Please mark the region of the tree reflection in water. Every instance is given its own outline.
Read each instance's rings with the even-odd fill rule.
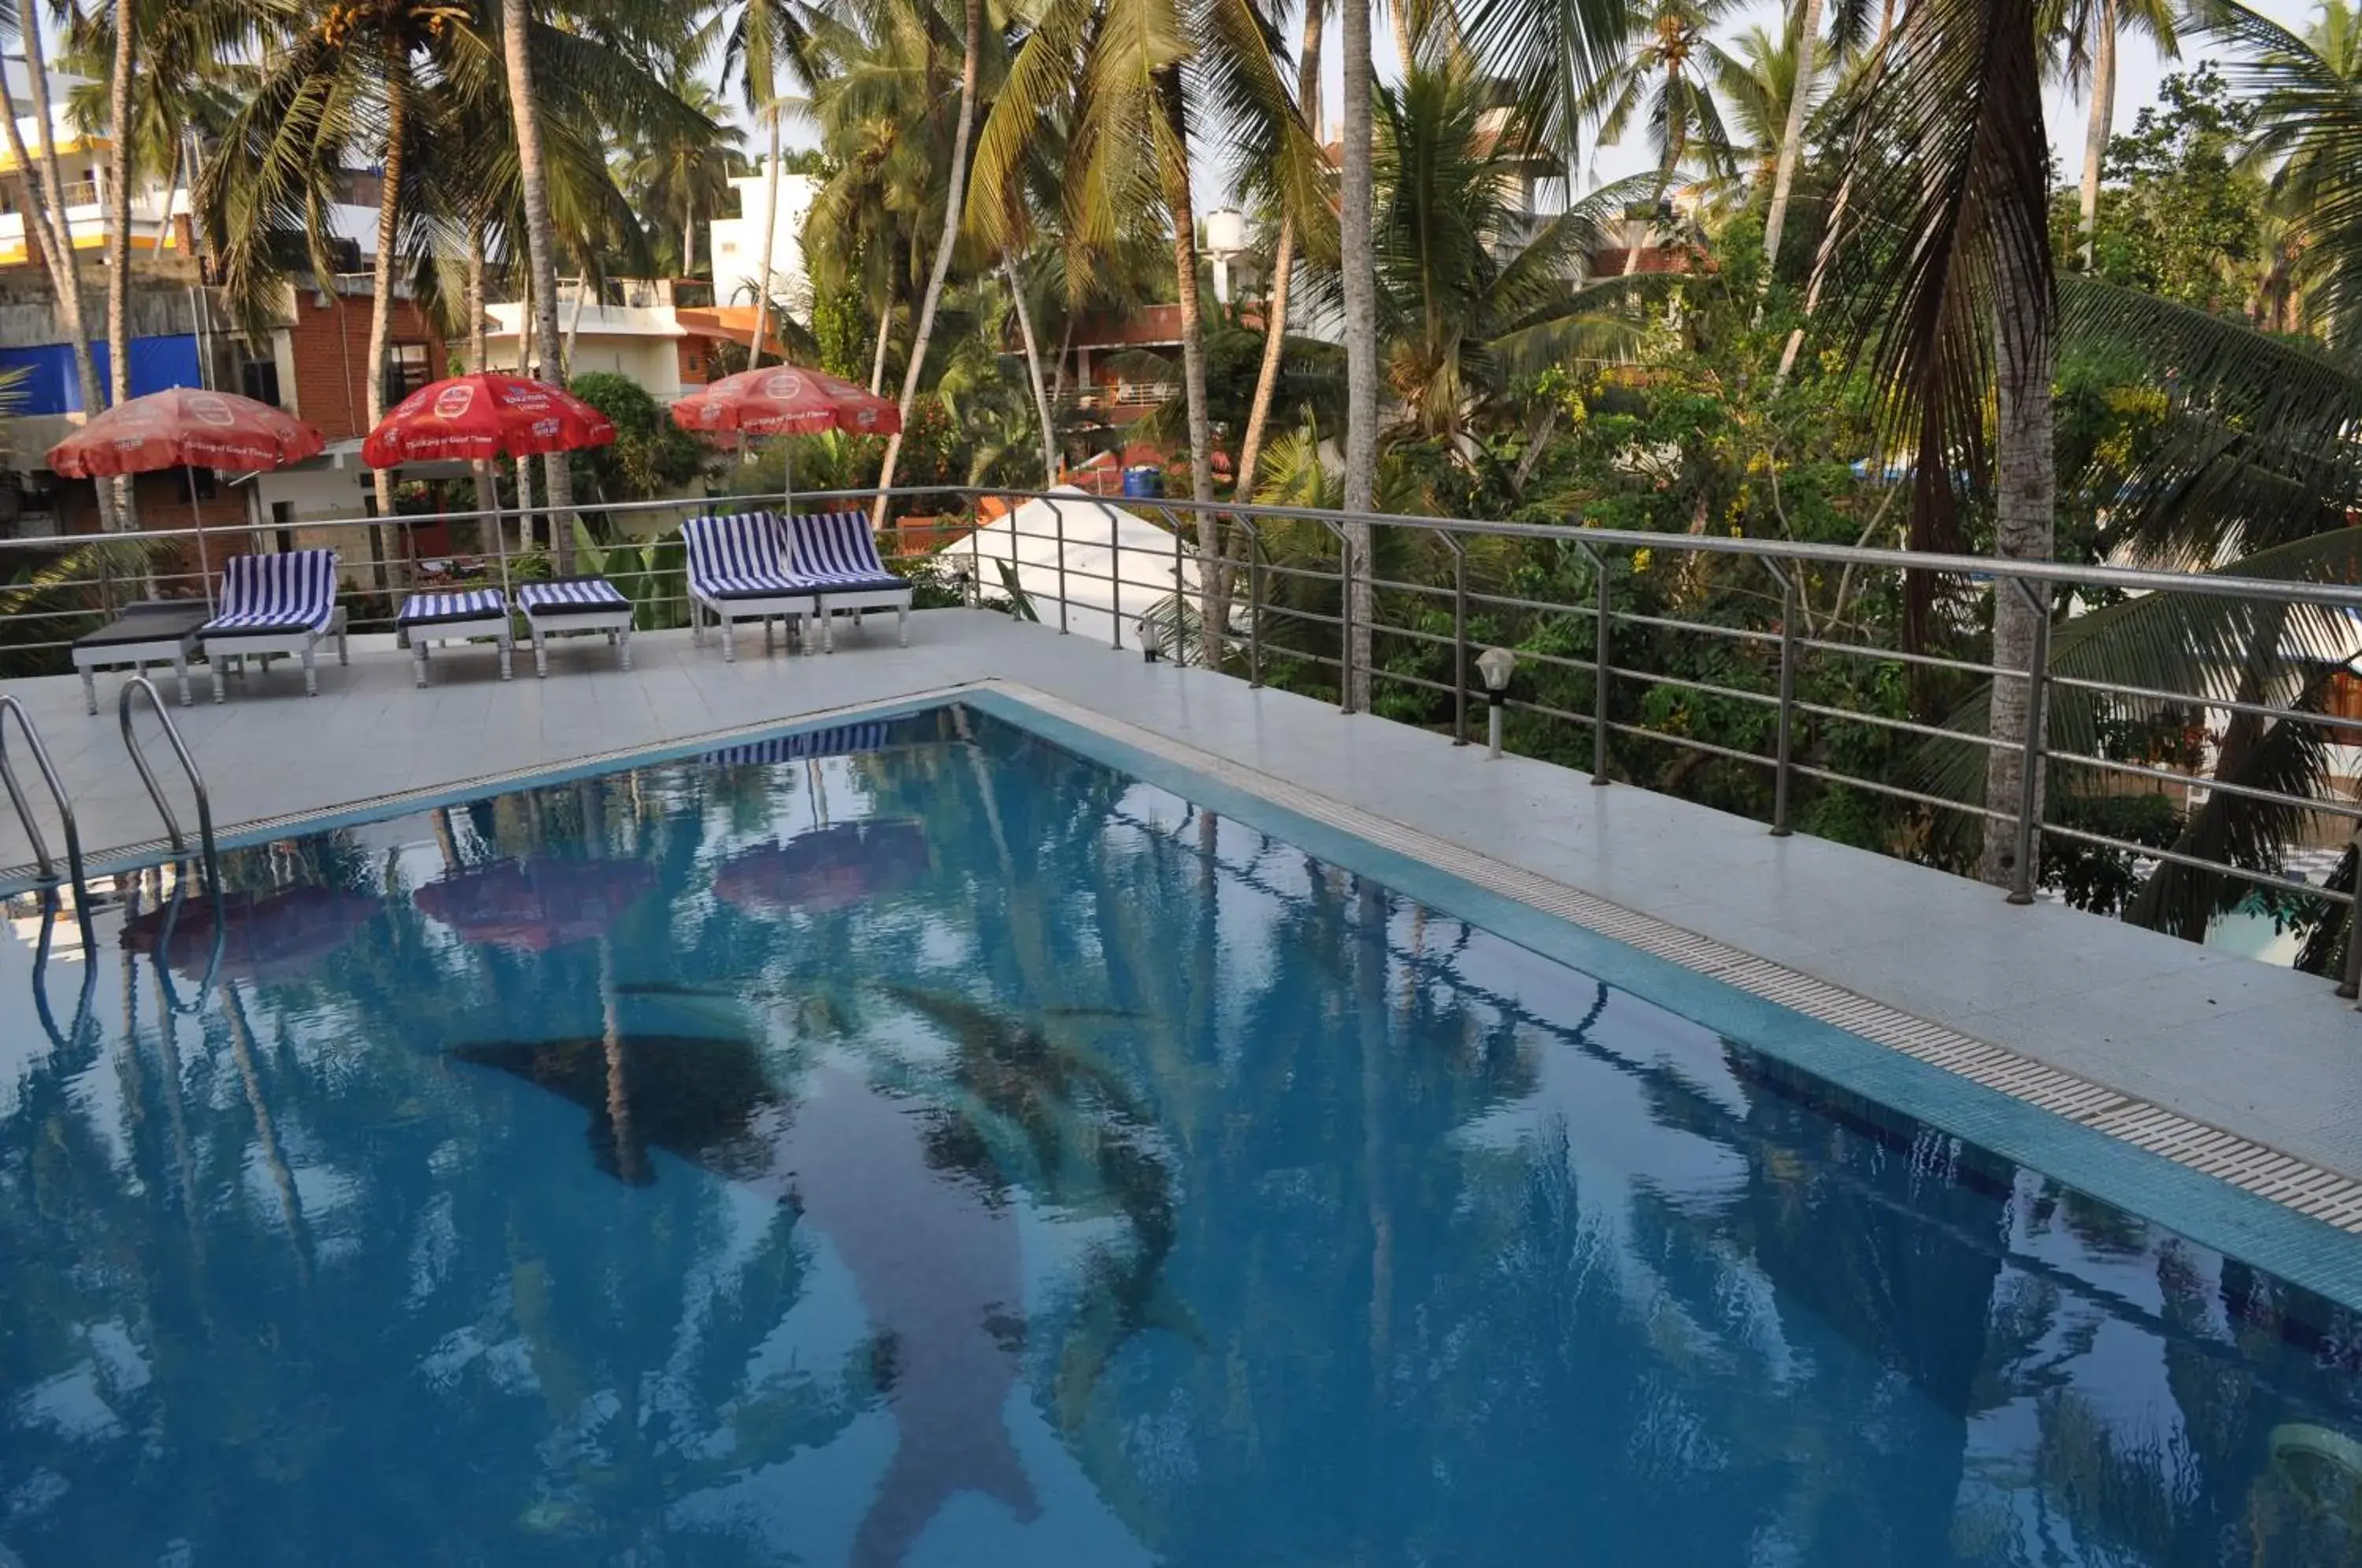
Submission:
[[[676,765],[502,797],[231,856],[223,929],[163,927],[158,879],[97,912],[94,954],[125,981],[91,989],[90,1024],[28,1049],[0,1103],[0,1540],[28,1562],[708,1563],[949,1562],[2314,1564],[2356,1561],[2362,1530],[2355,1325],[2345,1313],[1206,812],[974,713],[898,722],[864,755]],[[177,1010],[158,966],[204,967],[220,936],[220,981]]]

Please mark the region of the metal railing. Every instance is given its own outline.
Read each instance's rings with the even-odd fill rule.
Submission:
[[[1207,564],[1227,596],[1212,642],[1223,666],[1248,679],[1330,694],[1347,712],[1377,702],[1468,741],[1475,654],[1485,642],[1518,643],[1521,679],[1502,702],[1548,754],[1574,758],[1557,733],[1585,741],[1592,783],[1604,785],[1656,748],[1760,776],[1770,832],[1793,832],[1801,797],[1851,791],[1978,832],[1995,823],[2014,843],[2013,902],[2031,900],[2046,845],[2217,874],[2277,896],[2351,909],[2355,894],[2289,874],[2284,866],[2133,839],[2048,815],[2045,774],[2058,771],[2071,800],[2161,793],[2190,806],[2214,796],[2253,799],[2293,813],[2323,849],[2339,849],[2362,823],[2362,803],[2215,778],[2171,757],[2053,745],[2049,728],[2061,694],[2122,717],[2183,719],[2202,738],[2236,717],[2314,727],[2336,747],[2362,747],[2362,722],[2244,685],[2228,664],[2200,690],[2165,690],[2052,669],[2047,653],[2050,616],[2041,613],[2030,668],[1877,643],[1834,621],[1808,624],[1804,598],[1832,576],[1861,591],[1922,571],[1951,582],[1955,630],[1981,624],[1984,592],[2019,593],[2031,604],[2165,593],[2348,617],[2362,612],[2362,590],[2345,585],[1950,556],[1809,542],[1264,506],[937,486],[891,491],[896,508],[957,518],[951,543],[905,552],[881,541],[891,565],[932,578],[943,602],[999,603],[1071,635],[1090,615],[1109,646],[1198,659]],[[2030,682],[2024,733],[2001,736],[1898,712],[1811,699],[1805,677],[1842,668],[1890,678]],[[359,541],[356,530],[474,529],[458,567],[501,585],[546,567],[546,554],[508,537],[518,514],[466,511],[422,517],[304,519],[253,529],[255,544],[291,527],[307,543]],[[2024,784],[2014,801],[1936,790],[1909,768],[1849,764],[1837,734],[2020,754]],[[1755,613],[1703,620],[1682,602],[1641,607],[1617,592],[1654,559],[1666,573],[1743,560],[1763,575]],[[360,586],[353,629],[388,631],[403,593],[435,585],[414,551],[346,551],[346,575]],[[9,617],[17,651],[64,647],[72,629],[131,585],[118,568],[56,580],[49,591],[92,594],[99,604]],[[641,608],[643,629],[688,624],[686,573],[610,547],[604,565]],[[779,504],[775,496],[579,506],[612,535],[665,536],[698,513]],[[1487,541],[1511,541],[1573,564],[1554,591],[1474,568]],[[1015,511],[993,533],[1030,544],[1013,594],[985,535],[966,529],[987,500]],[[1666,723],[1634,706],[1634,693],[1753,713],[1747,726]],[[1711,646],[1730,655],[1728,671],[1684,668],[1651,653]],[[799,507],[869,506],[875,491],[799,492]],[[0,541],[0,573],[18,548],[58,550],[61,541]],[[182,527],[139,535],[150,547],[195,538]],[[1195,536],[1200,519],[1213,524],[1218,545],[1202,559]],[[2353,994],[2362,942],[2348,942],[2345,993]],[[187,572],[156,577],[185,591]]]

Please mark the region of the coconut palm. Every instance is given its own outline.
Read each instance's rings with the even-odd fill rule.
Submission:
[[[1952,476],[1959,469],[1992,476],[1996,555],[2038,560],[2052,554],[2056,486],[2052,378],[2057,326],[2056,289],[2047,228],[2048,182],[2036,0],[1919,0],[1901,15],[1882,71],[1855,94],[1846,116],[1853,148],[1847,176],[1860,182],[1856,216],[1840,240],[1858,340],[1867,346],[1893,429],[1915,447],[1916,479],[1910,537],[1915,548],[1955,548],[1960,540]],[[1986,800],[2003,812],[2042,781],[2024,777],[2031,681],[2004,679],[1993,694]],[[2019,593],[2003,583],[1993,595],[1992,663],[2008,671],[2028,668],[2039,621],[2049,613],[2047,592]],[[2018,874],[2013,824],[1995,819],[1986,826],[1983,875],[2006,887]],[[1933,585],[1913,573],[1905,632],[1924,637],[1934,605]]]
[[[2134,29],[2148,35],[2162,56],[2179,56],[2175,17],[2179,8],[2166,0],[2065,0],[2065,15],[2058,20],[2065,53],[2065,74],[2070,85],[2089,90],[2090,105],[2080,192],[2081,206],[2081,264],[2087,271],[2092,266],[2099,192],[2104,158],[2113,126],[2119,44],[2124,32]]]
[[[2222,0],[2204,33],[2209,43],[2228,46],[2235,53],[2224,68],[2225,79],[2256,104],[2257,160],[2275,163],[2274,201],[2305,230],[2303,271],[2316,282],[2310,300],[2334,341],[2349,341],[2362,322],[2362,12],[2340,0],[2327,0],[2316,23],[2301,36],[2231,0]]]
[[[1644,123],[1657,159],[1661,184],[1670,185],[1683,166],[1693,164],[1708,176],[1728,176],[1736,159],[1713,86],[1737,67],[1715,34],[1735,6],[1735,0],[1631,0],[1625,28],[1637,43],[1631,51],[1595,82],[1581,105],[1586,117],[1595,122],[1601,145],[1617,145],[1637,123]]]
[[[730,172],[741,147],[737,128],[723,124],[725,106],[714,90],[684,64],[676,61],[666,89],[713,126],[705,131],[690,125],[669,126],[641,140],[626,178],[634,196],[643,212],[679,215],[679,226],[676,257],[681,277],[697,276],[696,237],[698,226],[720,210],[728,195]]]
[[[884,492],[891,489],[902,441],[901,426],[910,421],[937,313],[950,274],[958,240],[966,195],[970,144],[974,133],[986,37],[983,0],[966,0],[963,6],[958,111],[945,182],[945,208],[926,288],[922,298],[899,403],[900,420],[889,438],[881,465],[873,523],[882,527],[889,503]]]
[[[71,344],[83,409],[93,413],[105,405],[89,344],[80,264],[73,247],[55,142],[45,55],[39,25],[25,26],[21,3],[0,6],[0,42],[13,33],[20,43],[27,69],[28,95],[36,130],[39,161],[27,154],[12,89],[0,70],[0,120],[4,120],[7,149],[25,177],[28,244],[39,248],[51,280],[60,322]],[[124,525],[116,510],[113,487],[100,484],[96,494],[103,529],[113,532]]]
[[[1572,359],[1608,359],[1630,342],[1635,327],[1615,310],[1629,287],[1620,281],[1586,290],[1577,282],[1584,259],[1608,240],[1610,225],[1652,183],[1648,177],[1611,184],[1508,244],[1520,231],[1521,210],[1506,198],[1513,165],[1524,161],[1525,126],[1513,108],[1503,122],[1483,81],[1462,61],[1414,67],[1401,86],[1379,90],[1375,240],[1380,339],[1387,384],[1410,430],[1468,448],[1470,426],[1507,393],[1512,379]]]
[[[737,83],[745,108],[763,125],[767,139],[765,223],[759,263],[756,311],[749,364],[759,363],[766,342],[774,257],[781,156],[781,118],[791,105],[782,95],[783,75],[809,90],[817,84],[811,38],[817,17],[801,0],[739,0],[723,40],[724,74]]]
[[[1242,498],[1253,498],[1264,435],[1285,352],[1286,326],[1299,237],[1298,214],[1293,203],[1282,205],[1264,321],[1265,347],[1251,411],[1242,436],[1235,471],[1234,492]],[[1320,0],[1309,0],[1305,8],[1297,61],[1296,101],[1297,115],[1319,141],[1321,42],[1326,6]],[[1306,226],[1329,213],[1325,203],[1305,216]],[[1274,167],[1269,160],[1250,160],[1251,170]],[[1334,241],[1331,237],[1325,248],[1333,252]]]

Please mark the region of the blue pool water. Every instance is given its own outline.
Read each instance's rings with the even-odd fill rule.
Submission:
[[[2304,1564],[2354,1562],[2362,1545],[2362,1352],[2349,1316],[2256,1270],[1821,1084],[1672,1014],[980,714],[951,710],[302,837],[228,856],[219,908],[136,877],[46,966],[44,1014],[28,987],[37,908],[19,900],[0,989],[0,1564],[50,1565],[1427,1564]]]

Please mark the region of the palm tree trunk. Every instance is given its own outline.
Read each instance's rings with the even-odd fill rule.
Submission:
[[[579,340],[579,327],[587,296],[588,281],[587,274],[579,272],[577,280],[577,296],[570,310],[565,340],[563,361],[570,366]]]
[[[2092,269],[2094,259],[2096,215],[2105,149],[2111,134],[2117,63],[2118,21],[2114,0],[2099,0],[2100,6],[2089,122],[2081,185],[2081,262],[2086,272]]]
[[[1378,355],[1374,245],[1373,110],[1370,0],[1343,0],[1342,161],[1340,221],[1348,394],[1343,505],[1348,513],[1366,513],[1374,508],[1377,461]],[[1342,529],[1352,569],[1346,589],[1352,631],[1347,649],[1341,706],[1365,712],[1369,691],[1372,529],[1365,521],[1347,521]]]
[[[1003,271],[1020,328],[1031,386],[1039,417],[1043,465],[1043,485],[1046,489],[1057,481],[1057,443],[1051,404],[1047,394],[1036,334],[1022,282],[1012,258],[1005,253],[1002,259]]]
[[[1075,313],[1070,304],[1063,313],[1061,338],[1057,359],[1052,371],[1052,395],[1054,403],[1062,404],[1067,396],[1068,365],[1071,357],[1075,325]]]
[[[1265,324],[1266,342],[1248,418],[1242,437],[1233,487],[1233,500],[1251,504],[1264,437],[1283,360],[1296,246],[1295,215],[1284,211],[1277,242]],[[1320,53],[1325,6],[1317,0],[1307,5],[1302,34],[1297,87],[1298,108],[1317,138],[1319,130]]]
[[[130,398],[128,300],[130,259],[130,187],[131,156],[130,95],[137,33],[128,0],[115,0],[112,72],[109,85],[110,146],[105,236],[107,277],[106,326],[114,405]],[[128,532],[138,527],[136,507],[128,480],[115,481],[119,526]]]
[[[2003,242],[1996,263],[1996,555],[2005,559],[2045,560],[2054,553],[2056,485],[2053,402],[2054,310],[2043,293],[2049,281],[2023,248]],[[2002,743],[1989,750],[1986,799],[1990,808],[2015,816],[2025,783],[2025,756],[2020,747],[2027,733],[2032,681],[2003,677],[1995,679],[1990,707],[1990,736]],[[2027,670],[2033,657],[2036,625],[2048,612],[2047,585],[2036,585],[2030,604],[2007,581],[1995,580],[1992,662],[2002,670]],[[1991,884],[2011,887],[2016,871],[2014,822],[1987,818],[1981,875]],[[2038,756],[2030,789],[2039,803],[2044,783]],[[2047,193],[2036,191],[2030,199],[2038,211]],[[2036,834],[2032,851],[2038,861],[2040,841]]]
[[[681,256],[681,274],[683,278],[695,278],[695,242],[696,202],[695,192],[692,187],[684,196]]]
[[[1178,69],[1164,72],[1157,86],[1175,150],[1164,174],[1172,228],[1190,465],[1191,494],[1201,509],[1195,515],[1199,582],[1201,662],[1218,667],[1223,652],[1224,630],[1214,598],[1216,568],[1220,553],[1220,519],[1209,508],[1214,499],[1211,465],[1212,441],[1207,391],[1207,367],[1187,121]]]
[[[12,94],[0,71],[0,120],[4,120],[6,143],[18,169],[27,171],[28,241],[39,244],[51,278],[60,324],[70,342],[84,413],[93,415],[105,406],[90,345],[79,265],[73,249],[54,143],[47,86],[45,56],[37,25],[18,28],[27,62],[28,85],[39,153],[38,164],[27,154]],[[120,527],[110,486],[95,487],[102,529],[111,532]]]
[[[781,153],[778,115],[776,105],[767,105],[766,114],[768,124],[768,146],[767,166],[766,221],[760,251],[753,338],[748,363],[750,370],[760,364],[769,319]]]
[[[975,122],[983,26],[983,0],[966,0],[964,50],[959,107],[946,193],[944,222],[915,331],[899,404],[901,424],[908,424],[917,392],[936,314],[952,263],[964,212],[968,153]],[[891,489],[902,438],[900,428],[889,438],[878,481],[880,492],[873,507],[873,528],[883,528],[889,505],[885,491]]]
[[[1823,8],[1822,0],[1802,0],[1803,14],[1796,48],[1795,72],[1764,231],[1765,266],[1764,283],[1767,289],[1776,266],[1795,172],[1804,139],[1806,109],[1816,68],[1816,51]]]
[[[1804,306],[1805,322],[1809,322],[1817,308],[1839,241],[1852,191],[1853,173],[1849,163],[1834,198],[1809,277]],[[1884,72],[1894,18],[1895,0],[1884,0],[1879,30],[1872,47],[1868,86],[1872,89]],[[1783,385],[1792,371],[1806,332],[1804,324],[1793,329],[1783,348],[1774,382]]]
[[[890,304],[881,315],[874,349],[872,372],[867,388],[873,396],[881,395],[889,348],[891,309]]]
[[[405,61],[392,61],[387,87],[386,128],[372,281],[372,294],[366,389],[368,419],[373,430],[386,414],[386,380],[401,209],[400,193],[403,171],[409,84]],[[377,469],[374,477],[378,515],[390,519],[394,513],[394,480],[392,469]]]
[[[488,369],[489,349],[486,322],[486,280],[487,261],[483,222],[480,216],[470,222],[467,280],[467,306],[469,313],[468,360],[470,370],[480,373]],[[490,459],[479,459],[472,464],[478,510],[485,514],[481,528],[496,538],[502,525],[499,513],[497,470]]]
[[[545,354],[554,361],[547,381],[563,386],[568,379],[557,326],[554,234],[528,50],[529,28],[526,0],[502,0],[504,64],[518,149],[534,306]],[[555,564],[559,574],[571,574],[574,565],[570,457],[563,452],[549,454],[546,460],[546,486]]]

